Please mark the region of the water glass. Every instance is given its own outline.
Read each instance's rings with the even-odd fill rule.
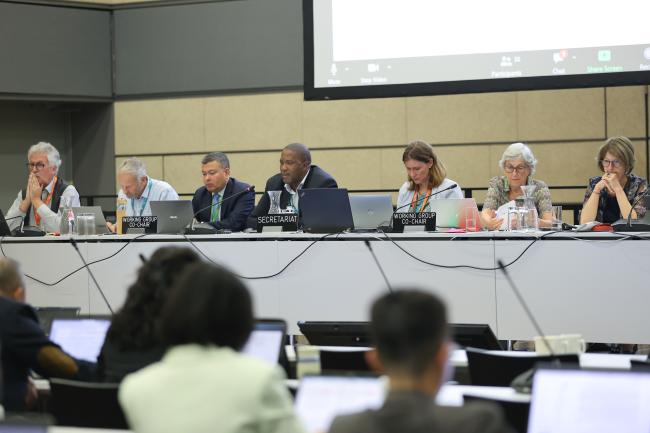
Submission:
[[[465,228],[466,232],[474,232],[478,231],[477,219],[478,215],[473,208],[467,208],[464,210],[465,214]]]
[[[552,206],[552,229],[557,231],[561,231],[562,229],[563,222],[562,215],[562,206]]]
[[[77,232],[80,235],[96,235],[95,219],[95,215],[92,213],[79,213],[76,218]]]

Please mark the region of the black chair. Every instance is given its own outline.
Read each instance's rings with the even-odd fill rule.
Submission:
[[[575,364],[579,364],[579,355],[540,356],[510,356],[505,353],[501,354],[472,348],[467,348],[466,350],[470,380],[472,385],[485,386],[509,386],[514,378],[522,373],[531,369],[539,362],[546,362],[559,361],[563,363]]]
[[[370,372],[371,370],[365,359],[365,351],[336,351],[320,350],[321,371],[326,372],[341,371],[360,372]]]
[[[487,402],[498,405],[503,410],[504,417],[510,426],[518,433],[527,433],[530,406],[530,402],[520,402],[497,399],[492,399],[475,396],[464,395],[463,398],[466,403],[474,401],[481,402]]]
[[[51,391],[51,408],[58,425],[81,427],[117,429],[129,429],[117,397],[119,384],[91,383],[60,379],[50,379]]]

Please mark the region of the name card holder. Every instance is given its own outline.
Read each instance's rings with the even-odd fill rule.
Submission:
[[[285,214],[273,214],[257,217],[257,233],[266,232],[280,232],[284,231],[291,232],[296,232],[298,229],[298,215],[294,213],[289,213]]]
[[[392,218],[393,226],[393,233],[400,233],[414,231],[436,231],[436,212],[422,212],[420,213],[395,213]]]
[[[136,233],[157,234],[157,228],[158,216],[131,216],[129,217],[122,217],[122,224],[123,234],[131,233],[132,234]]]

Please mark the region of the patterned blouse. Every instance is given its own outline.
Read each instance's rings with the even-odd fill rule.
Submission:
[[[492,178],[489,182],[488,191],[483,205],[483,209],[491,209],[496,210],[501,206],[512,200],[509,197],[510,187],[506,176],[499,176]],[[534,199],[537,210],[540,217],[547,212],[551,212],[552,206],[550,191],[545,182],[539,180],[533,179],[529,176],[527,185],[535,185]]]
[[[618,203],[615,197],[602,196],[599,203],[595,221],[611,223],[622,217],[620,214],[620,208],[616,213],[619,215],[610,215],[612,210],[608,207],[618,208]],[[646,192],[648,185],[646,180],[633,174],[629,174],[627,183],[623,189],[631,205],[642,195]],[[597,176],[589,179],[589,183],[584,198],[583,207],[591,195],[596,185],[602,178],[602,176]],[[646,211],[644,200],[640,200],[634,208],[639,218],[645,215]]]

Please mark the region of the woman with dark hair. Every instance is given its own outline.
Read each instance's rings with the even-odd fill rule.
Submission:
[[[407,180],[400,188],[397,201],[398,212],[428,212],[430,209],[429,200],[455,198],[460,199],[464,198],[460,185],[438,194],[435,193],[449,187],[457,183],[446,177],[446,169],[433,150],[431,145],[421,140],[417,140],[409,143],[405,149],[402,158],[407,174]]]
[[[114,315],[98,360],[98,380],[106,382],[117,383],[126,375],[161,359],[165,349],[158,335],[159,317],[170,288],[186,266],[199,261],[198,255],[188,248],[162,247],[156,251],[146,263],[139,269],[137,279],[128,291],[126,300],[122,308]]]
[[[238,353],[247,341],[253,327],[253,308],[249,292],[240,280],[224,268],[205,263],[197,263],[188,267],[173,288],[161,316],[161,335],[164,343],[170,347],[161,361],[151,365],[125,378],[119,390],[119,399],[131,428],[137,433],[176,433],[180,432],[213,433],[257,432],[262,433],[295,433],[304,431],[294,414],[289,393],[282,380],[283,374],[280,368],[269,365],[262,361]]]

